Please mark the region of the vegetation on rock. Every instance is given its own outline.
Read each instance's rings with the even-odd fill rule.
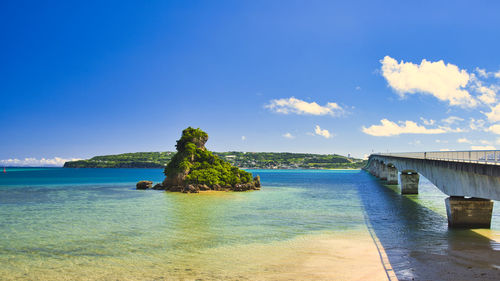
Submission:
[[[204,190],[210,189],[217,190],[243,190],[256,189],[260,188],[260,178],[253,179],[252,174],[233,166],[207,150],[204,146],[208,139],[208,135],[200,129],[196,129],[189,127],[183,131],[181,138],[178,141],[176,146],[177,152],[167,165],[164,171],[166,178],[163,185],[167,190],[189,192],[196,192],[201,189]]]

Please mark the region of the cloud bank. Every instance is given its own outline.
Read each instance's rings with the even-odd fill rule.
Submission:
[[[447,132],[447,130],[443,128],[427,128],[412,121],[400,121],[398,124],[387,119],[383,119],[380,121],[380,125],[373,125],[369,127],[363,127],[362,130],[365,133],[374,136],[393,136],[403,134],[439,134]]]
[[[497,149],[495,147],[491,145],[481,146],[473,146],[475,145],[471,146],[471,150],[493,150]]]
[[[500,104],[497,95],[500,90],[500,85],[497,79],[500,78],[500,72],[490,72],[477,67],[471,72],[460,68],[456,65],[439,60],[434,62],[424,59],[418,64],[410,62],[398,61],[390,56],[386,56],[380,61],[382,75],[386,80],[388,84],[399,96],[404,97],[409,94],[418,94],[431,95],[450,106],[457,106],[466,109],[470,112],[472,108],[485,108],[490,109],[485,111],[479,110],[475,112],[485,115],[485,120],[470,118],[469,123],[465,124],[465,119],[458,116],[450,116],[438,122],[432,119],[420,118],[424,125],[419,125],[412,121],[395,122],[385,119],[381,120],[380,124],[367,127],[362,126],[362,131],[373,136],[393,136],[403,134],[434,134],[454,132],[484,131],[500,135]],[[454,125],[454,129],[449,126]]]
[[[0,160],[0,166],[6,166],[27,167],[62,167],[66,161],[71,161],[82,160],[77,158],[66,159],[58,157],[53,158],[43,158],[39,159],[35,158],[31,158],[17,159],[18,158]]]

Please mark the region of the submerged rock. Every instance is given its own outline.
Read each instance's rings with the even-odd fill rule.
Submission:
[[[152,181],[148,181],[142,180],[144,181],[139,181],[136,185],[136,189],[141,190],[148,189],[152,187],[153,182]]]

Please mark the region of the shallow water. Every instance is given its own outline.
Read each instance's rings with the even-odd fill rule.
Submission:
[[[135,190],[135,183],[146,178],[160,183],[163,178],[161,169],[11,169],[0,177],[0,279],[74,280],[81,279],[252,279],[264,272],[276,275],[289,274],[290,266],[282,262],[285,258],[302,262],[301,257],[309,254],[307,248],[322,239],[340,237],[355,242],[368,228],[383,247],[398,278],[407,279],[422,276],[426,266],[425,255],[448,256],[450,249],[483,249],[485,254],[496,256],[500,247],[496,241],[500,228],[500,213],[495,205],[492,230],[472,231],[452,231],[447,228],[444,195],[425,179],[421,179],[420,194],[415,196],[402,196],[397,193],[396,186],[385,186],[364,171],[352,170],[250,170],[255,174],[260,175],[264,186],[261,191],[237,193],[233,192],[216,192],[200,194],[183,194],[149,190],[145,191]],[[488,274],[495,274],[492,268],[500,265],[480,261],[468,262],[458,258],[454,263],[479,270],[488,269]],[[287,279],[294,279],[294,275],[287,275]]]

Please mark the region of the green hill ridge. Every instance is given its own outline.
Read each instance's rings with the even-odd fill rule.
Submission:
[[[256,169],[333,169],[337,168],[346,169],[357,169],[362,167],[366,164],[366,160],[357,159],[335,154],[319,154],[301,153],[279,152],[243,152],[232,151],[228,152],[212,152],[213,154],[237,167]],[[176,152],[166,152],[140,152],[111,155],[98,156],[85,160],[69,161],[64,164],[64,168],[164,168]]]

